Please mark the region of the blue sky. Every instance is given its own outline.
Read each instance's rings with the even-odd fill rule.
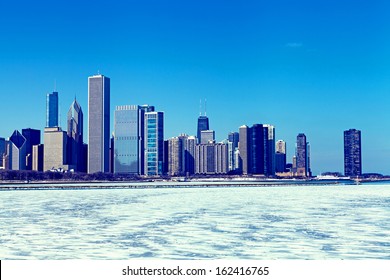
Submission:
[[[242,124],[266,123],[276,125],[276,139],[285,139],[289,158],[293,157],[296,135],[301,132],[305,133],[311,145],[312,168],[315,173],[326,171],[343,171],[343,131],[350,128],[361,129],[363,144],[363,172],[378,172],[390,174],[390,61],[390,2],[383,0],[362,1],[356,0],[301,1],[297,0],[253,1],[150,1],[82,1],[1,1],[0,6],[0,85],[1,111],[0,136],[9,137],[13,130],[29,127],[43,129],[45,122],[45,95],[54,89],[55,80],[60,99],[62,127],[66,128],[66,113],[75,95],[83,108],[86,124],[87,108],[87,77],[99,72],[111,78],[111,98],[112,112],[115,105],[138,104],[150,104],[165,112],[165,138],[184,133],[195,135],[200,99],[207,99],[207,114],[218,141],[226,138],[229,131],[237,131]]]

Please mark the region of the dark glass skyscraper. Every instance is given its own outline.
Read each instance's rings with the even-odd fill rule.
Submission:
[[[9,166],[11,170],[25,170],[26,168],[26,138],[17,130],[16,129],[9,139],[10,144],[9,155]]]
[[[35,145],[39,145],[41,142],[41,131],[36,129],[26,128],[27,129],[22,129],[22,135],[25,137],[26,141],[26,170],[32,170],[33,156],[33,146]]]
[[[77,171],[82,172],[86,172],[86,161],[83,154],[83,113],[81,107],[75,98],[69,109],[67,117],[67,124],[68,146],[68,158],[67,156],[68,164],[70,165]]]
[[[207,116],[200,116],[198,117],[197,130],[197,135],[198,143],[202,143],[201,135],[201,131],[208,130],[209,130],[209,120]]]
[[[305,134],[301,133],[297,135],[296,150],[296,170],[297,174],[296,175],[301,177],[305,177],[309,176],[309,171],[308,150],[308,143],[307,143]]]
[[[354,177],[362,175],[362,168],[361,145],[361,131],[354,129],[350,129],[344,132],[344,170],[345,176],[349,176]]]
[[[58,92],[47,93],[46,106],[46,127],[58,127],[59,125],[59,119],[58,121],[59,115],[58,96]]]
[[[88,173],[103,172],[109,172],[109,156],[110,134],[110,79],[102,75],[96,75],[88,78],[88,154]]]

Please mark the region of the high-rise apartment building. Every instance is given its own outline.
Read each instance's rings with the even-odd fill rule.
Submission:
[[[309,176],[309,167],[308,154],[309,156],[308,149],[308,141],[307,143],[305,134],[301,133],[297,135],[296,150],[296,175],[300,177],[305,177]]]
[[[212,175],[213,174],[227,174],[228,170],[228,145],[221,143],[210,143],[206,144],[200,144],[196,145],[195,150],[195,173],[198,174]]]
[[[96,75],[88,78],[88,154],[88,173],[103,172],[109,172],[109,156],[110,134],[110,79],[102,75]]]
[[[361,131],[354,129],[350,129],[345,131],[344,132],[344,170],[345,176],[349,176],[354,177],[362,175],[362,166],[361,143]]]
[[[46,99],[46,127],[58,127],[59,125],[59,109],[58,92],[51,92],[53,93],[48,93]]]
[[[86,172],[86,159],[84,158],[83,147],[83,112],[81,107],[75,98],[70,107],[68,111],[67,120],[68,149],[68,164],[74,166],[75,171],[82,172]]]
[[[174,137],[168,140],[168,175],[173,176],[179,176],[184,175],[185,171],[185,155],[184,150],[185,138],[183,137]]]
[[[195,136],[188,136],[185,140],[184,152],[185,154],[185,174],[187,175],[191,175],[195,173],[195,149],[197,141]]]
[[[145,112],[145,124],[144,128],[145,140],[144,148],[145,152],[145,175],[150,176],[162,175],[164,170],[163,166],[164,154],[164,112]]]

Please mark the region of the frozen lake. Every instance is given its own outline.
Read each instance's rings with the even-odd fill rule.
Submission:
[[[302,186],[201,188],[56,190],[0,191],[0,259],[142,259],[146,258],[167,259],[390,259],[390,185],[378,184],[365,184],[357,186]]]

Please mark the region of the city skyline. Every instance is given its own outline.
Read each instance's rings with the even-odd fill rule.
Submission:
[[[2,10],[7,11],[0,20],[2,31],[0,58],[3,66],[0,72],[0,93],[2,97],[2,119],[0,129],[0,137],[8,138],[14,130],[29,127],[43,130],[45,122],[45,95],[52,91],[59,91],[60,126],[65,127],[67,107],[76,95],[81,107],[87,110],[87,87],[84,77],[101,72],[112,78],[110,119],[113,120],[114,106],[128,104],[152,104],[164,111],[165,139],[184,133],[196,136],[196,119],[199,114],[199,100],[207,98],[210,126],[215,132],[218,143],[243,124],[270,123],[276,127],[275,140],[283,139],[287,144],[287,161],[291,163],[297,134],[305,133],[311,144],[311,166],[315,175],[325,171],[343,171],[343,131],[354,127],[362,131],[362,150],[363,172],[377,172],[390,175],[390,144],[383,140],[390,138],[390,121],[387,105],[390,101],[390,75],[389,23],[387,19],[390,4],[383,1],[329,1],[321,3],[281,1],[277,4],[255,1],[238,4],[228,1],[208,3],[168,1],[163,4],[154,1],[140,4],[117,1],[108,5],[88,7],[82,2],[76,11],[61,3],[50,3],[41,9],[29,1],[20,6],[13,3],[2,3]],[[103,22],[95,21],[99,14],[110,20]],[[102,31],[106,37],[103,43],[98,38]],[[110,134],[113,130],[113,121],[110,121]],[[51,15],[50,10],[58,11]]]

